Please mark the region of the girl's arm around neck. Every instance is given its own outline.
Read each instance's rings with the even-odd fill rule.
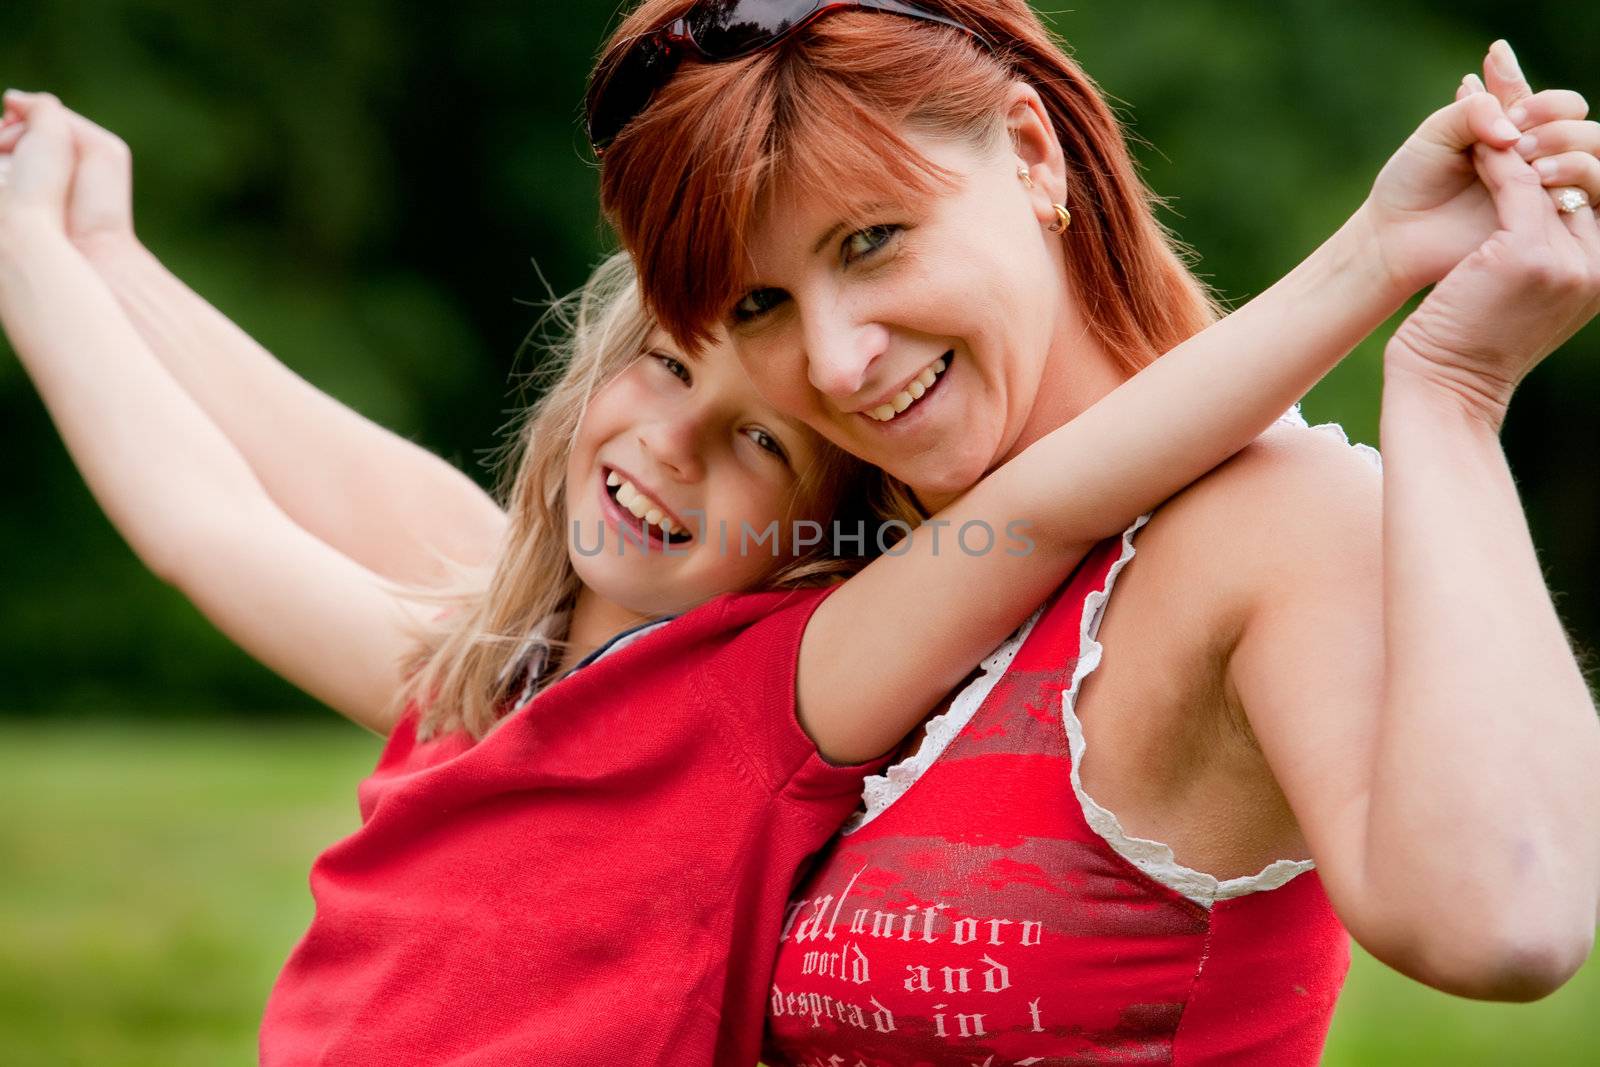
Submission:
[[[241,455],[151,354],[94,271],[63,234],[24,217],[0,224],[0,319],[91,492],[137,555],[157,576],[178,588],[237,644],[296,685],[372,730],[387,730],[381,713],[401,682],[397,661],[409,642],[406,624],[424,614],[391,593],[384,581],[305,532],[275,506]]]
[[[1253,440],[1406,299],[1377,267],[1375,239],[1364,208],[1292,272],[1247,305],[1163,356],[1079,416],[1027,448],[913,533],[904,554],[877,559],[819,606],[803,638],[797,684],[800,722],[825,756],[837,762],[861,762],[889,750],[1062,582],[1095,542],[1115,533]],[[965,551],[957,536],[968,523],[983,523],[994,533],[992,546],[980,526],[971,528]]]

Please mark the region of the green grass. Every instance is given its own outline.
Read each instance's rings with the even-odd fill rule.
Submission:
[[[0,1061],[9,1066],[182,1067],[253,1062],[260,1009],[281,963],[311,917],[305,874],[316,852],[357,826],[354,786],[375,760],[379,741],[352,727],[272,724],[257,729],[161,724],[142,731],[129,724],[0,724]],[[1594,961],[1562,991],[1534,1005],[1487,1005],[1446,997],[1407,980],[1358,953],[1325,1060],[1329,1067],[1392,1064],[1578,1064],[1594,1061],[1600,1038],[1600,961]]]
[[[312,912],[305,876],[316,852],[358,826],[353,787],[377,758],[378,739],[336,722],[326,726],[214,727],[162,724],[143,731],[132,725],[0,726],[0,987],[0,1063],[13,1064],[181,1067],[255,1062],[255,1032],[267,990]]]

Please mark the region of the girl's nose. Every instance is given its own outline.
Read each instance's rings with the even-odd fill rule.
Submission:
[[[638,440],[644,451],[674,480],[682,482],[695,482],[704,476],[704,433],[698,417],[684,413],[651,421],[638,430]]]

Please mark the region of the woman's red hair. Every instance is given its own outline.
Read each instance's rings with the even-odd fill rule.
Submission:
[[[601,178],[602,206],[638,265],[647,307],[679,342],[697,347],[739,294],[749,231],[776,191],[800,191],[834,198],[844,219],[861,204],[890,189],[935,194],[951,177],[920,154],[903,136],[909,129],[985,142],[997,129],[1006,95],[1016,79],[1032,85],[1046,104],[1068,164],[1068,202],[1074,211],[1067,268],[1079,305],[1096,336],[1130,373],[1205,327],[1217,314],[1209,293],[1187,268],[1173,239],[1153,216],[1157,200],[1135,168],[1120,124],[1092,81],[1057,43],[1024,0],[928,0],[919,5],[954,19],[996,44],[993,52],[955,29],[876,12],[844,12],[823,17],[773,48],[736,61],[712,64],[689,61],[607,148]],[[603,58],[686,12],[694,0],[645,0],[631,11],[606,46]]]

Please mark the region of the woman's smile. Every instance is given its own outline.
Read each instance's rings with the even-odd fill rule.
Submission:
[[[879,426],[887,427],[891,424],[897,427],[909,426],[925,409],[928,398],[938,389],[955,357],[953,348],[926,365],[918,373],[887,397],[860,410],[860,413]]]

